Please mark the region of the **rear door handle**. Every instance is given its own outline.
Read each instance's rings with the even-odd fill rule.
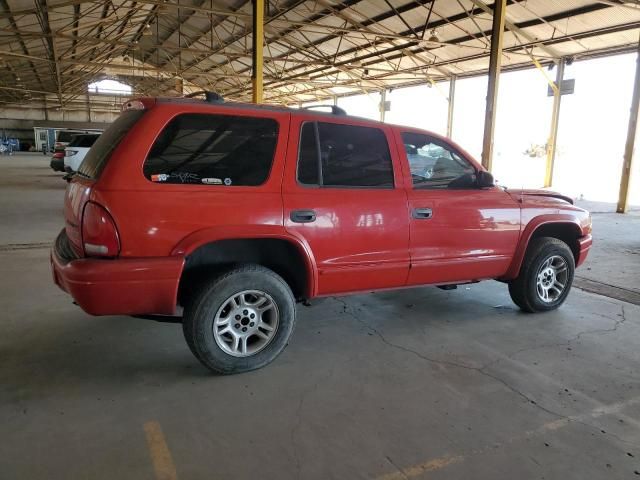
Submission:
[[[316,214],[314,210],[293,210],[290,214],[290,218],[292,222],[299,223],[310,223],[316,221]]]
[[[416,208],[414,209],[413,210],[412,215],[414,219],[428,219],[432,218],[433,214],[432,209],[430,208]]]

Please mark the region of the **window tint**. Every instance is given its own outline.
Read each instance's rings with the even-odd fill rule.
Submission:
[[[299,147],[298,176],[298,181],[304,184],[311,185],[319,185],[318,145],[316,141],[316,122],[312,123],[305,123],[302,128]]]
[[[155,142],[144,164],[144,175],[151,181],[167,183],[217,184],[248,186],[260,185],[266,181],[271,167],[277,142],[278,124],[274,119],[218,115],[196,114],[184,114],[176,117],[168,124]]]
[[[404,132],[402,136],[410,167],[414,186],[422,188],[469,188],[475,186],[475,169],[451,147],[445,143],[423,134]]]
[[[92,146],[100,135],[75,135],[69,144],[69,147],[79,147],[88,148]]]
[[[79,174],[87,178],[97,179],[107,163],[112,153],[132,127],[144,114],[144,110],[130,110],[122,113],[110,127],[101,135],[88,152],[78,169]]]
[[[302,184],[319,185],[327,187],[358,187],[393,188],[393,168],[388,145],[384,132],[376,128],[328,123],[310,122],[304,124],[301,132],[298,171],[298,179]]]
[[[72,137],[76,134],[75,132],[67,131],[60,131],[58,132],[57,141],[60,142],[67,143],[71,141]]]

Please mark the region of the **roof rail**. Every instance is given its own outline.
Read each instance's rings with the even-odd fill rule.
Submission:
[[[216,92],[210,91],[198,91],[190,93],[184,96],[184,98],[192,98],[197,96],[204,95],[205,97],[205,101],[209,103],[223,103],[224,99],[221,95]]]
[[[335,105],[311,105],[309,106],[301,108],[305,110],[310,109],[330,108],[333,115],[347,115],[347,112],[343,109]]]

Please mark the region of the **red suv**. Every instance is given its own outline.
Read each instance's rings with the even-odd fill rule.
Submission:
[[[51,257],[54,279],[86,312],[96,315],[124,314],[182,316],[184,335],[194,355],[208,368],[224,374],[256,369],[272,361],[286,345],[295,325],[295,303],[317,297],[425,285],[448,287],[492,278],[507,283],[512,299],[523,311],[534,312],[553,310],[563,303],[571,287],[575,268],[584,261],[592,241],[590,215],[562,195],[546,191],[512,190],[494,185],[493,177],[462,149],[449,140],[430,132],[351,117],[334,106],[330,112],[228,103],[211,94],[207,100],[144,98],[129,101],[117,121],[97,140],[67,187],[64,229],[57,238]]]

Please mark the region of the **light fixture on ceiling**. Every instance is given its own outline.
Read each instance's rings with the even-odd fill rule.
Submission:
[[[153,33],[151,27],[152,26],[148,23],[147,23],[143,31],[143,35],[146,36],[151,36]]]
[[[436,30],[435,28],[430,31],[430,35],[428,39],[427,40],[428,42],[435,43],[439,44],[440,42],[440,38],[439,40],[437,29]]]

